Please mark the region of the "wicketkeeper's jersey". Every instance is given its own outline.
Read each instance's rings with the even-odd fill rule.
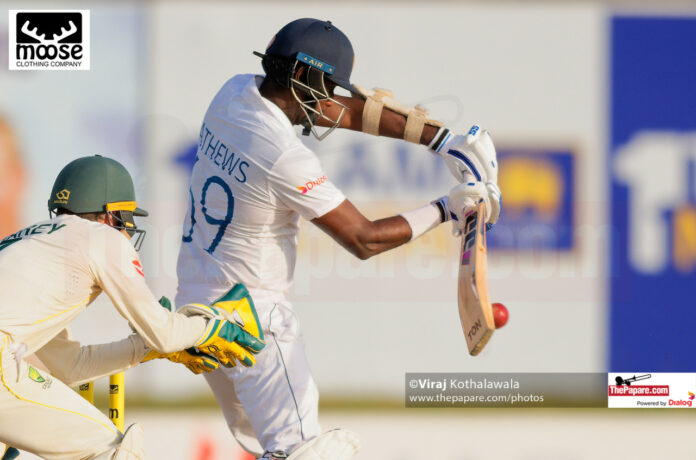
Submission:
[[[251,75],[237,75],[226,82],[210,104],[201,127],[197,156],[190,182],[190,199],[183,230],[183,238],[177,266],[179,288],[176,300],[177,304],[212,300],[222,294],[236,282],[243,282],[253,294],[268,291],[282,297],[292,283],[298,238],[298,221],[300,216],[308,220],[319,217],[334,209],[345,200],[344,196],[326,176],[316,155],[302,144],[288,118],[276,105],[262,97],[258,89],[263,77]]]
[[[26,353],[34,352],[62,333],[76,316],[80,313],[102,292],[106,292],[119,312],[143,338],[145,344],[158,350],[178,351],[194,344],[204,332],[206,322],[200,318],[189,318],[169,312],[160,306],[147,286],[138,256],[129,240],[120,232],[104,224],[93,222],[71,215],[63,215],[30,226],[0,241],[0,332],[8,335],[15,344],[26,344]]]

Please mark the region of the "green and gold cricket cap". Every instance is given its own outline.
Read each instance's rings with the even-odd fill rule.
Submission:
[[[131,211],[136,216],[148,216],[148,212],[137,206],[132,178],[124,166],[116,160],[98,155],[75,159],[64,167],[58,175],[52,189],[48,204],[49,212],[62,208],[77,214],[86,213],[112,211]]]

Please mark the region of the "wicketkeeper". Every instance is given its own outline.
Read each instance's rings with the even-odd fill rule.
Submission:
[[[132,179],[126,169],[117,161],[99,156],[79,158],[68,164],[57,177],[48,202],[49,213],[56,216],[28,227],[0,240],[0,441],[48,459],[144,459],[142,427],[134,423],[122,434],[105,415],[69,387],[123,371],[145,360],[163,357],[184,364],[196,373],[213,370],[219,366],[254,365],[255,356],[264,346],[263,341],[242,329],[225,309],[241,300],[248,304],[243,287],[238,286],[213,305],[187,305],[174,314],[162,307],[147,287],[137,251],[145,232],[135,225],[134,216],[148,216],[147,212],[137,207]],[[120,341],[102,345],[82,346],[70,336],[67,326],[104,291],[116,308],[136,333]],[[49,372],[37,369],[23,359],[33,353],[44,363]]]

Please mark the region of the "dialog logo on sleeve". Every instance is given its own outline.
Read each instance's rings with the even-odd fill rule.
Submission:
[[[307,193],[314,188],[323,184],[329,179],[325,176],[325,175],[313,180],[309,181],[304,184],[304,186],[300,186],[296,187],[302,194],[306,194]]]
[[[33,10],[27,11],[9,10],[9,55],[8,62],[10,70],[89,70],[90,64],[89,10]]]

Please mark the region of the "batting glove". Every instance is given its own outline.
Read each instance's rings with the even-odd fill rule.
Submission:
[[[477,125],[473,125],[466,135],[454,135],[446,131],[437,137],[443,139],[431,147],[442,157],[453,176],[460,183],[469,182],[468,172],[475,177],[475,181],[497,183],[498,169],[496,150],[491,138],[487,131],[482,129]]]
[[[480,202],[484,201],[486,208],[486,222],[488,231],[498,221],[502,205],[501,202],[501,194],[497,185],[492,182],[469,182],[462,183],[452,188],[448,197],[448,205],[451,213],[460,217],[464,216],[474,207]],[[463,223],[463,218],[458,218],[454,225],[453,233],[460,234]]]

